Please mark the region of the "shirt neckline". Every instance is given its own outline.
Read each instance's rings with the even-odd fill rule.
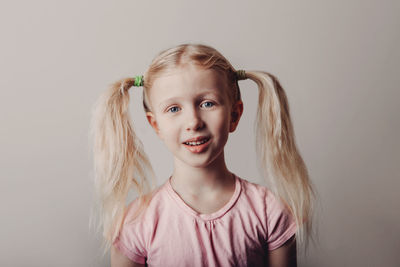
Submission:
[[[238,176],[232,173],[235,179],[235,189],[229,201],[221,208],[219,210],[209,214],[203,214],[196,211],[186,204],[180,196],[176,193],[172,187],[171,182],[171,177],[167,180],[166,187],[168,192],[171,197],[177,202],[178,206],[186,212],[199,219],[205,221],[214,220],[221,217],[231,209],[237,200],[240,194],[242,185]]]

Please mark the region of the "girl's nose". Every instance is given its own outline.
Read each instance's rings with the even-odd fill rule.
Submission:
[[[186,124],[186,130],[190,131],[191,130],[195,131],[200,129],[203,128],[204,124],[204,123],[199,113],[199,111],[195,110],[193,110],[188,116]]]

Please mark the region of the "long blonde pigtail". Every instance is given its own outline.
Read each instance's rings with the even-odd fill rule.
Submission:
[[[95,183],[96,192],[99,210],[98,219],[99,221],[98,226],[102,228],[105,248],[106,250],[118,235],[125,215],[128,192],[133,189],[139,194],[140,208],[146,207],[150,199],[145,197],[146,193],[150,192],[154,183],[154,176],[151,165],[145,153],[141,142],[136,135],[131,122],[129,112],[129,101],[130,99],[128,91],[135,83],[135,78],[126,78],[116,82],[109,87],[99,98],[95,105],[91,125],[91,133],[94,143],[93,149],[94,155]]]
[[[258,71],[246,71],[246,77],[257,83],[259,90],[259,94],[256,127],[256,147],[258,162],[264,175],[271,184],[273,190],[276,194],[288,207],[295,218],[298,228],[296,239],[301,243],[307,244],[308,237],[310,236],[312,227],[312,210],[314,194],[313,187],[308,175],[306,166],[296,146],[294,132],[290,116],[288,103],[286,95],[277,78],[270,73]]]

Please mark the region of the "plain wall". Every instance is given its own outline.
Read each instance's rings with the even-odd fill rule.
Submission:
[[[144,73],[153,57],[162,50],[181,43],[205,43],[213,46],[223,53],[237,69],[266,70],[279,78],[288,96],[297,142],[319,196],[319,205],[315,215],[318,243],[310,247],[308,256],[299,256],[299,266],[400,266],[400,176],[399,113],[400,52],[400,1],[208,1],[38,1],[2,1],[0,11],[1,46],[0,135],[0,266],[109,266],[109,257],[101,258],[100,236],[89,230],[89,217],[92,204],[92,158],[88,133],[92,106],[97,97],[113,82],[121,78]],[[239,176],[254,182],[262,181],[256,167],[253,128],[257,99],[257,86],[248,80],[240,82],[245,111],[237,131],[232,134],[226,148],[228,167]],[[160,184],[167,179],[172,169],[172,158],[146,122],[141,104],[141,88],[131,90],[132,100],[131,111],[135,127],[153,164]]]

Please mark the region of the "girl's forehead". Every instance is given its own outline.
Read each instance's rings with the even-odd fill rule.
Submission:
[[[225,76],[224,74],[213,69],[207,68],[209,69],[193,64],[183,64],[185,65],[180,65],[176,67],[170,68],[167,69],[163,71],[158,75],[157,76],[155,80],[169,77],[173,76],[178,77],[184,77],[189,76],[193,77],[202,76],[213,76],[209,78],[221,78]]]
[[[222,90],[225,89],[227,83],[226,80],[226,76],[222,73],[218,71],[211,69],[207,69],[203,68],[193,65],[186,65],[186,66],[170,69],[159,75],[153,82],[150,92],[156,93],[159,92],[167,93],[167,92],[171,93],[184,90],[185,91],[190,89],[196,91],[206,89]]]

